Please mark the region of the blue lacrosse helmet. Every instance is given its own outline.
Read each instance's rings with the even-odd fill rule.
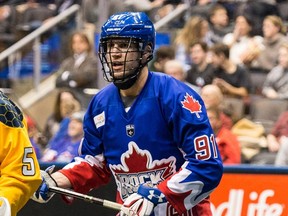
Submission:
[[[152,59],[155,46],[155,42],[156,34],[155,29],[153,24],[147,15],[143,12],[124,12],[120,13],[117,13],[111,16],[108,20],[102,27],[100,38],[99,51],[99,55],[102,66],[103,74],[105,80],[112,82],[121,89],[126,89],[131,87],[136,81],[140,73],[142,68]],[[137,43],[138,47],[138,51],[141,55],[138,60],[138,67],[131,69],[125,68],[123,72],[123,77],[119,78],[114,76],[114,72],[110,65],[112,64],[110,59],[106,57],[112,54],[107,49],[107,45],[112,39],[123,39],[130,41],[126,43]],[[144,52],[144,49],[148,44],[151,48],[151,54],[146,61],[141,60]],[[125,55],[129,53],[128,49]]]
[[[113,14],[109,19],[102,27],[101,38],[100,40],[110,37],[123,37],[139,39],[144,43],[144,48],[148,43],[152,45],[152,50],[154,50],[155,44],[155,39],[156,35],[154,26],[148,16],[143,12],[122,12],[124,13]]]

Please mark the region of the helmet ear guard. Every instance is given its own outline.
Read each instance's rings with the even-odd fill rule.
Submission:
[[[146,56],[147,54],[146,60],[144,64],[146,64],[150,61],[152,60],[153,56],[153,51],[152,44],[148,44],[144,47],[143,56]]]

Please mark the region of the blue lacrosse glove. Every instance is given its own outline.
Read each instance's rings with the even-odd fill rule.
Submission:
[[[41,184],[37,190],[32,196],[31,199],[37,202],[42,203],[47,203],[54,195],[54,193],[49,192],[49,187],[53,187],[58,186],[56,182],[52,177],[51,175],[55,167],[55,165],[51,165],[53,166],[49,166],[45,171],[41,170],[42,183]]]
[[[135,215],[140,216],[148,216],[152,214],[154,207],[161,203],[163,203],[167,202],[165,196],[158,188],[152,187],[146,184],[143,184],[139,186],[137,193],[134,193],[129,196],[125,201],[121,208],[120,216],[133,216]]]

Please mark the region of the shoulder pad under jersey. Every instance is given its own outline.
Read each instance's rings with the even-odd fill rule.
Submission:
[[[22,127],[24,126],[22,120],[23,122],[23,115],[20,109],[15,105],[13,101],[12,101],[4,94],[0,90],[0,121],[6,125],[10,127],[16,127],[14,128]]]

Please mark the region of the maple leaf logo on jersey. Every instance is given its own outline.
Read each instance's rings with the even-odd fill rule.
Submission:
[[[202,112],[201,107],[202,107],[199,102],[199,101],[193,98],[193,96],[192,96],[187,93],[186,94],[184,97],[185,98],[182,102],[181,100],[182,106],[182,107],[188,110],[192,113],[195,113],[197,117],[197,118],[201,118],[200,117],[199,113]]]
[[[167,178],[175,172],[176,168],[175,164],[176,160],[175,157],[171,156],[166,159],[157,160],[153,160],[150,151],[140,149],[135,142],[130,142],[128,145],[128,150],[122,154],[121,159],[121,164],[117,165],[110,165],[110,169],[114,175],[118,189],[123,200],[133,193],[137,192],[139,185],[145,183],[151,183],[152,185],[156,185],[160,182]]]

